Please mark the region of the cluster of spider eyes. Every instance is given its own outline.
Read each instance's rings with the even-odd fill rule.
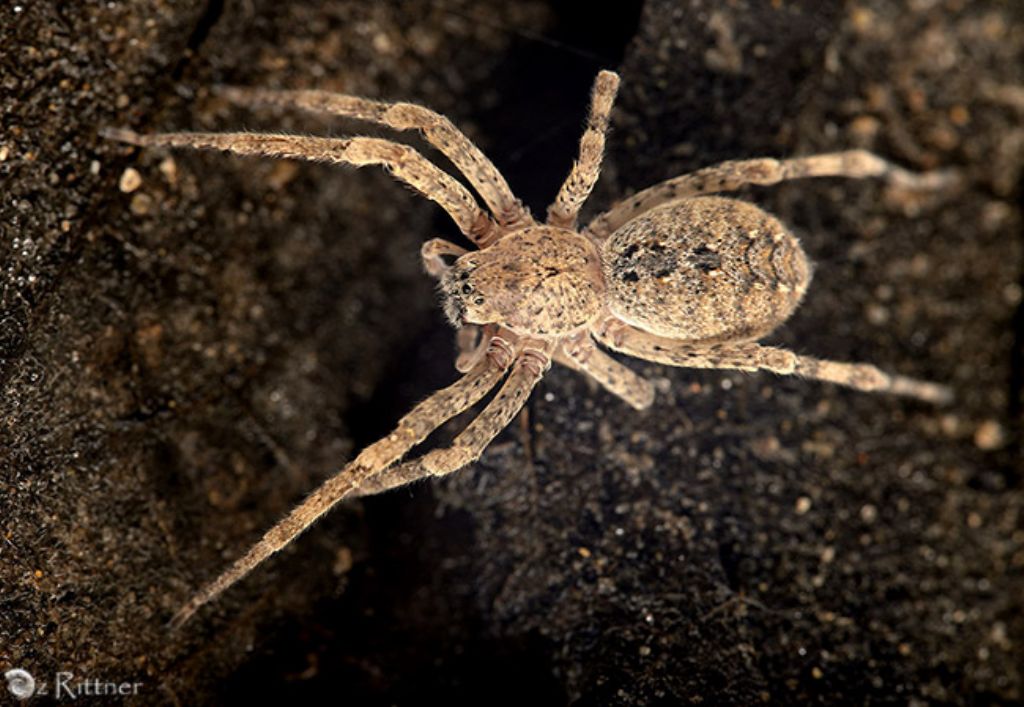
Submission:
[[[462,271],[459,276],[459,280],[463,282],[461,289],[462,295],[471,295],[474,291],[473,285],[469,282],[470,274],[468,271]],[[473,300],[474,304],[479,305],[484,304],[484,296],[478,295]]]

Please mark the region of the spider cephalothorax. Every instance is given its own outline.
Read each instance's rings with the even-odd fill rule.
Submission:
[[[642,410],[653,403],[654,387],[597,345],[659,363],[688,367],[771,371],[828,381],[867,391],[883,391],[933,402],[947,401],[951,393],[944,386],[884,373],[872,365],[816,359],[755,342],[790,316],[806,291],[812,270],[797,240],[778,220],[750,203],[705,195],[805,176],[882,177],[910,188],[932,188],[947,183],[949,174],[912,174],[872,154],[856,150],[786,160],[758,159],[723,163],[656,184],[616,204],[578,231],[576,216],[598,178],[608,120],[619,80],[616,74],[602,70],[595,81],[590,113],[576,162],[541,224],[523,207],[492,163],[449,120],[423,107],[313,91],[266,91],[234,88],[222,89],[223,96],[242,104],[275,104],[370,121],[400,130],[416,129],[454,164],[488,207],[484,210],[468,189],[407,145],[379,138],[331,138],[259,133],[177,133],[141,135],[125,130],[107,130],[107,136],[137,145],[212,148],[240,154],[296,158],[356,165],[378,164],[444,208],[476,249],[469,251],[439,238],[427,242],[421,251],[427,272],[439,279],[445,314],[460,331],[459,380],[426,399],[400,420],[395,432],[371,445],[285,517],[229,569],[190,599],[172,620],[177,625],[294,538],[341,499],[376,493],[425,477],[450,473],[477,459],[490,441],[513,419],[553,360],[586,374],[633,407]],[[447,446],[402,463],[402,458],[445,421],[475,405],[501,383],[500,387],[475,420]]]
[[[576,232],[545,225],[535,225],[516,232],[483,250],[471,252],[460,257],[442,278],[441,287],[447,317],[457,327],[466,324],[500,324],[519,335],[545,337],[566,335],[584,328],[598,317],[602,309],[605,291],[599,255],[594,243]]]

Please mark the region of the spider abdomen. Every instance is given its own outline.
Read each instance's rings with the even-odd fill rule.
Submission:
[[[719,197],[696,197],[666,204],[626,223],[606,240],[602,248],[602,261],[610,311],[625,322],[649,332],[676,340],[751,339],[764,335],[786,320],[798,305],[810,281],[811,267],[798,241],[776,218],[750,203]]]

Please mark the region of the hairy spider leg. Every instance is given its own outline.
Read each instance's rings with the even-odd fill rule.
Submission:
[[[906,170],[864,150],[853,150],[782,160],[763,158],[725,162],[660,182],[616,203],[607,211],[593,219],[585,229],[585,233],[599,240],[606,238],[629,221],[658,206],[692,196],[736,190],[746,185],[773,185],[787,180],[815,177],[833,177],[860,178],[881,177],[897,187],[923,191],[946,188],[957,183],[959,178],[956,172],[950,170],[916,173]]]
[[[362,137],[336,138],[260,133],[216,133],[180,132],[141,135],[124,129],[109,129],[102,132],[106,137],[139,146],[162,146],[213,149],[244,155],[299,159],[356,166],[381,165],[397,178],[440,205],[454,220],[462,233],[475,242],[491,235],[497,226],[463,185],[428,161],[412,147],[384,139]]]
[[[507,231],[534,222],[528,211],[514,195],[506,181],[490,159],[462,132],[446,117],[422,106],[401,102],[391,103],[317,90],[286,90],[282,91],[237,87],[221,87],[219,93],[236,104],[245,105],[269,105],[351,118],[378,124],[400,131],[417,130],[432,145],[445,155],[466,178],[488,206],[498,223]]]
[[[556,362],[589,376],[604,388],[637,410],[646,410],[653,402],[655,393],[653,384],[603,351],[596,345],[588,332],[581,332],[564,340],[555,357]]]
[[[592,98],[587,126],[580,140],[579,156],[549,209],[547,222],[551,225],[574,230],[579,211],[590,194],[598,179],[605,146],[605,142],[611,111],[620,81],[618,75],[609,71],[600,71],[596,79],[592,91]]]
[[[729,342],[707,343],[678,341],[644,332],[613,318],[606,321],[594,329],[595,337],[603,344],[616,351],[655,362],[685,368],[730,369],[747,371],[766,370],[782,375],[795,375],[834,383],[867,392],[882,392],[911,397],[935,404],[946,404],[952,400],[952,393],[946,386],[883,372],[872,364],[839,362],[798,355],[782,348],[766,346],[751,342]]]
[[[366,448],[350,463],[325,482],[272,528],[247,552],[218,577],[199,591],[176,613],[171,622],[172,629],[180,627],[201,607],[248,574],[268,557],[287,545],[342,499],[352,494],[366,481],[395,463],[443,423],[477,403],[503,378],[518,354],[511,342],[495,337],[485,357],[476,367],[453,384],[431,395],[400,420],[396,428],[391,434]]]
[[[419,458],[390,468],[366,480],[359,488],[358,495],[374,495],[431,476],[443,476],[456,471],[477,460],[493,439],[506,427],[524,406],[531,392],[550,365],[549,346],[543,345],[539,348],[525,348],[515,364],[504,385],[474,421],[447,447],[431,451]]]

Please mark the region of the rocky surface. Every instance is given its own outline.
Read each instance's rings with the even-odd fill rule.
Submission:
[[[344,698],[359,704],[403,704],[434,696],[456,703],[625,704],[878,703],[1014,703],[1024,699],[1024,531],[1020,434],[1024,388],[1024,242],[1021,215],[1023,17],[1013,2],[942,0],[831,2],[650,2],[598,16],[585,3],[401,2],[177,2],[23,3],[0,8],[0,669],[19,667],[48,682],[59,669],[106,682],[140,681],[142,703],[203,704],[259,698]],[[623,78],[604,177],[589,209],[593,214],[636,187],[723,159],[865,147],[912,168],[956,167],[964,188],[928,197],[841,179],[800,182],[743,193],[790,223],[818,265],[808,300],[772,343],[952,383],[958,400],[946,410],[795,379],[630,364],[658,381],[654,409],[639,415],[569,371],[552,370],[521,417],[474,467],[445,481],[346,505],[175,634],[163,626],[175,608],[342,461],[384,433],[413,402],[452,379],[452,342],[416,253],[423,239],[456,233],[444,214],[379,172],[131,148],[102,141],[98,129],[265,128],[376,134],[366,126],[230,108],[209,91],[217,83],[326,89],[421,102],[448,114],[485,148],[536,213],[542,213],[574,157],[591,78],[601,66],[619,70]]]

